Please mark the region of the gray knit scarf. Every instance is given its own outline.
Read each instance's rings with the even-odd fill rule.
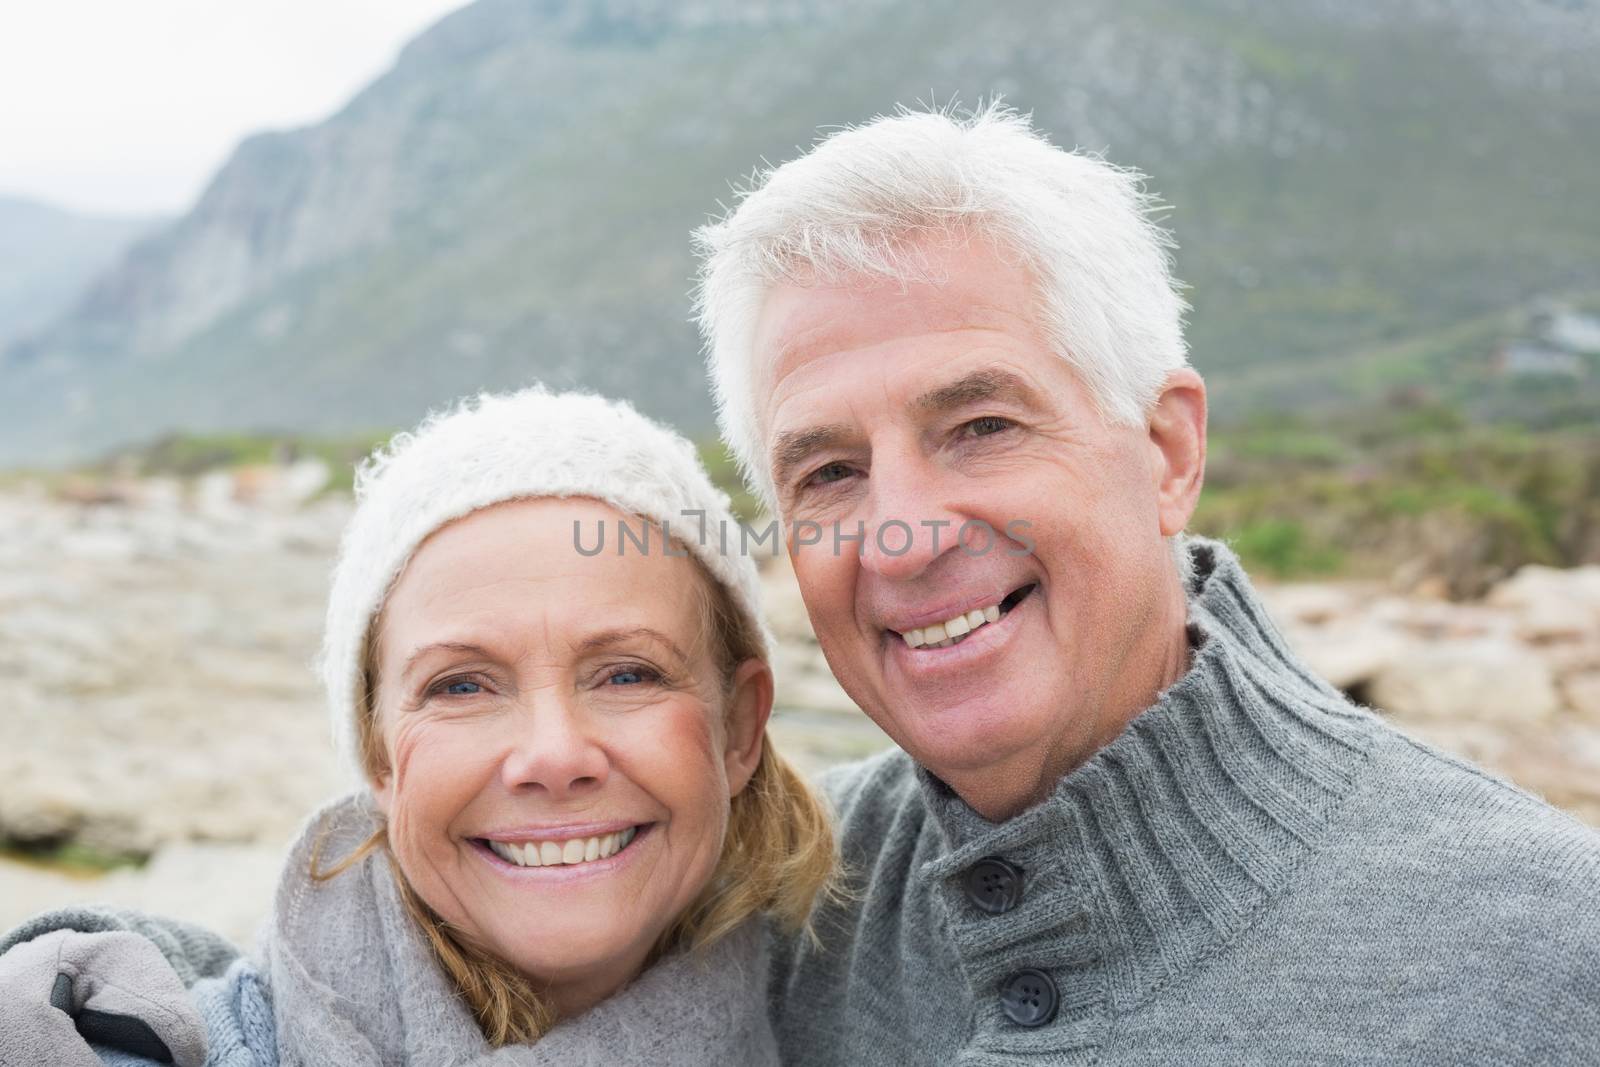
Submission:
[[[631,1065],[777,1064],[778,1058],[766,1010],[766,944],[759,923],[754,921],[700,953],[668,955],[615,995],[584,1014],[557,1025],[535,1045],[491,1049],[427,941],[404,908],[389,860],[379,852],[326,882],[308,876],[313,846],[325,830],[318,861],[325,867],[352,853],[377,828],[374,814],[364,796],[352,794],[314,814],[287,859],[271,917],[262,932],[256,956],[271,993],[280,1063],[300,1067],[380,1067],[384,1065],[504,1067]]]

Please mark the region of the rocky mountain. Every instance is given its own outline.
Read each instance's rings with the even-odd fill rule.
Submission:
[[[139,217],[111,217],[79,214],[26,198],[0,195],[0,345],[45,327],[66,311],[88,283],[115,262],[135,239],[150,231],[161,220]]]
[[[863,120],[898,103],[973,101],[1001,92],[1055,139],[1143,169],[1171,205],[1181,274],[1192,286],[1192,339],[1197,365],[1223,382],[1272,371],[1270,390],[1236,394],[1275,404],[1363,402],[1378,388],[1453,380],[1456,351],[1345,372],[1347,356],[1501,312],[1539,294],[1600,292],[1600,216],[1589,204],[1600,175],[1600,13],[1581,0],[1082,0],[960,4],[952,0],[477,0],[413,40],[390,70],[322,125],[246,139],[189,213],[137,244],[60,319],[0,353],[0,463],[48,463],[174,428],[339,431],[402,424],[455,394],[537,378],[619,393],[695,432],[711,422],[686,297],[692,266],[687,236],[760,161],[788,159],[822,127]],[[1600,392],[1600,373],[1579,389]]]

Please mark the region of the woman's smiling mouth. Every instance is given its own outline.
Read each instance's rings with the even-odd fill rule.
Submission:
[[[474,843],[486,849],[505,862],[518,867],[542,867],[579,866],[610,858],[628,847],[641,831],[649,829],[653,824],[641,824],[610,833],[580,837],[509,841],[475,837]]]

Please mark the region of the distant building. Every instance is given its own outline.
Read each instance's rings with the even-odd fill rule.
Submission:
[[[1588,354],[1600,354],[1600,315],[1577,311],[1552,300],[1541,300],[1527,317],[1527,336],[1507,341],[1497,351],[1494,361],[1495,372],[1505,376],[1585,378],[1589,372]]]
[[[1515,340],[1503,344],[1496,356],[1495,369],[1500,375],[1513,376],[1566,377],[1581,379],[1587,376],[1587,365],[1579,353],[1541,341]]]
[[[1578,312],[1559,306],[1548,306],[1533,315],[1530,326],[1536,337],[1555,348],[1574,353],[1600,353],[1600,316]]]

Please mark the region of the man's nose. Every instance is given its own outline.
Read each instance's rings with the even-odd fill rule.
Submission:
[[[937,466],[918,456],[891,456],[881,460],[875,457],[861,531],[860,556],[861,566],[889,580],[905,580],[917,577],[935,560],[954,549],[965,517],[949,504],[942,472]]]
[[[609,759],[583,709],[575,700],[547,699],[516,717],[516,733],[502,764],[503,782],[510,791],[518,793],[538,792],[555,799],[572,797],[598,789],[604,784],[609,772]]]

